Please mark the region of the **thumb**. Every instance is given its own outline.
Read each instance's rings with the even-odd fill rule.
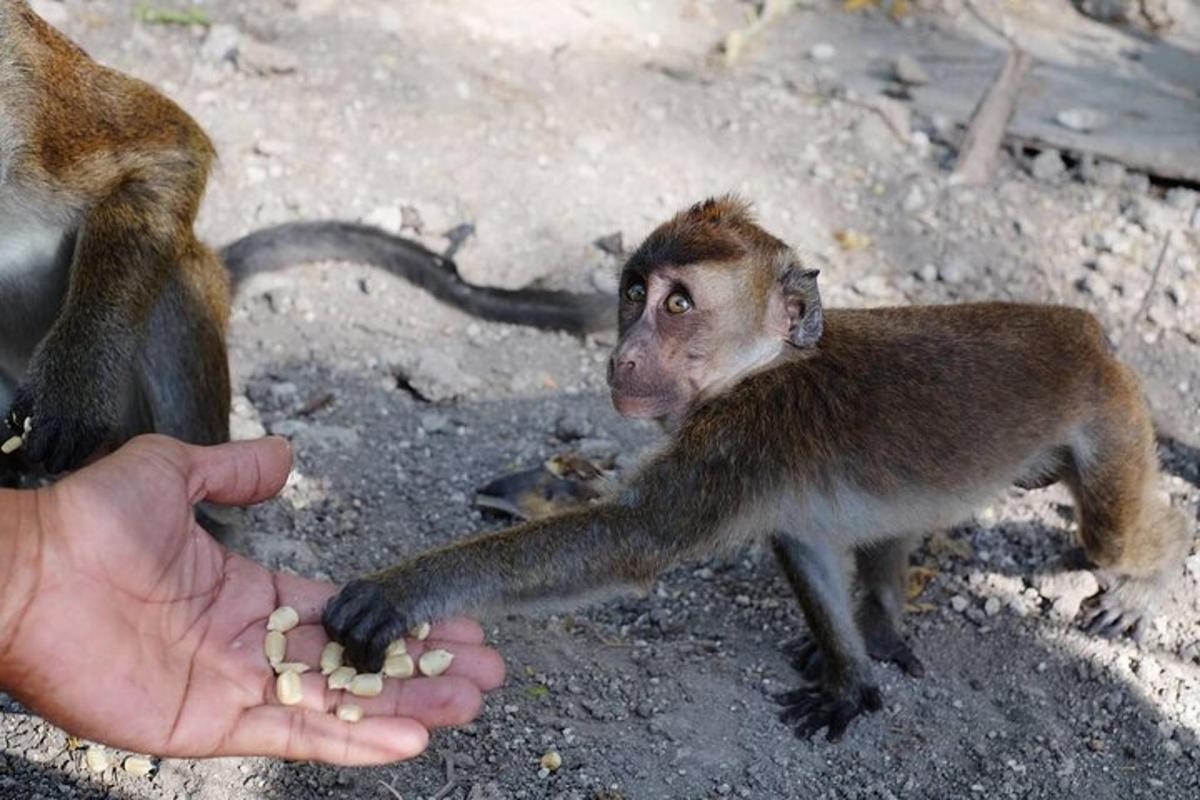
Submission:
[[[228,505],[250,505],[274,496],[284,485],[292,466],[292,451],[288,442],[280,437],[267,437],[261,439],[229,443],[210,447],[188,447],[188,477],[189,491],[193,504],[205,500]]]

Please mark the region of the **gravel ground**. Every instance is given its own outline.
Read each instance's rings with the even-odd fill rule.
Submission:
[[[945,120],[912,119],[913,140],[900,141],[877,114],[843,91],[815,43],[853,53],[855,38],[822,39],[831,10],[820,3],[777,20],[731,70],[709,58],[713,44],[740,22],[745,5],[731,0],[389,3],[382,0],[206,0],[213,28],[135,24],[135,2],[43,0],[37,7],[100,60],[159,85],[207,126],[223,156],[202,213],[202,233],[216,244],[273,221],[332,216],[373,221],[444,248],[443,231],[467,221],[478,230],[457,257],[471,279],[503,285],[608,286],[619,263],[591,243],[616,231],[631,245],[677,208],[712,193],[736,190],[753,199],[767,228],[824,259],[823,290],[830,306],[1009,298],[1079,304],[1099,314],[1125,357],[1140,369],[1164,437],[1165,491],[1194,518],[1200,501],[1200,227],[1196,192],[1057,153],[1008,153],[991,189],[949,188],[946,165],[955,133]],[[797,607],[766,553],[751,551],[669,572],[649,593],[567,614],[490,619],[490,638],[505,654],[511,678],[473,725],[435,735],[428,754],[410,763],[363,770],[249,759],[160,761],[150,777],[88,772],[79,744],[7,700],[0,707],[0,796],[16,798],[415,798],[986,797],[1193,798],[1200,795],[1200,554],[1190,555],[1181,585],[1145,649],[1091,639],[1063,622],[1093,583],[1056,565],[1073,529],[1068,495],[1058,487],[1030,493],[1014,489],[958,529],[934,534],[915,558],[927,583],[906,623],[929,674],[918,680],[881,667],[886,710],[856,722],[840,745],[796,740],[774,717],[771,695],[796,683],[779,645],[803,628]],[[273,431],[293,438],[298,470],[281,498],[252,512],[242,547],[274,567],[338,581],[456,536],[500,525],[469,506],[476,486],[572,446],[630,463],[659,437],[653,428],[620,420],[606,403],[602,367],[612,336],[584,340],[475,321],[382,274],[359,266],[322,264],[261,276],[241,289],[231,330],[238,435]],[[557,772],[540,774],[538,759],[550,749],[563,755]],[[934,7],[906,24],[925,25],[944,11]]]

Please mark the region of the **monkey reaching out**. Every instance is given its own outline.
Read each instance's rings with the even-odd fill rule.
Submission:
[[[814,271],[805,268],[792,250],[754,224],[744,204],[721,198],[700,203],[656,229],[631,257],[622,271],[618,342],[608,367],[612,398],[621,414],[661,419],[674,433],[670,445],[639,472],[616,499],[434,549],[399,565],[351,582],[325,607],[324,626],[358,667],[378,670],[387,644],[415,622],[535,601],[591,595],[610,588],[647,584],[666,567],[756,538],[768,540],[803,609],[812,642],[802,665],[817,684],[783,696],[785,718],[806,735],[825,727],[835,740],[856,715],[882,705],[869,657],[894,660],[917,674],[921,668],[897,629],[908,548],[917,534],[961,521],[978,505],[1010,484],[1068,483],[1077,503],[1083,548],[1109,581],[1083,622],[1091,631],[1112,635],[1138,628],[1180,565],[1190,539],[1184,517],[1155,495],[1156,459],[1150,420],[1134,374],[1112,357],[1098,321],[1082,310],[1010,304],[824,311]],[[855,619],[842,563],[848,550],[857,556],[863,598]]]
[[[204,131],[182,109],[147,84],[97,64],[18,0],[0,0],[0,415],[0,443],[19,442],[19,452],[0,456],[0,472],[15,473],[17,460],[55,472],[76,467],[103,446],[117,444],[138,433],[155,431],[203,445],[228,439],[230,387],[224,338],[229,309],[229,268],[235,280],[254,272],[306,261],[332,259],[370,263],[412,281],[448,303],[488,319],[585,332],[605,324],[611,303],[601,296],[542,290],[507,290],[474,286],[460,279],[451,262],[418,245],[370,227],[332,221],[291,223],[252,233],[216,254],[199,242],[192,228],[215,153]]]

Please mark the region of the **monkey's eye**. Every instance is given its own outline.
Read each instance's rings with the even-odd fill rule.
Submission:
[[[665,302],[665,307],[668,313],[675,315],[681,314],[691,309],[693,305],[689,297],[683,293],[677,292],[670,295]]]
[[[626,299],[634,303],[644,303],[646,296],[646,289],[643,283],[635,282],[629,285],[625,290],[625,295]]]

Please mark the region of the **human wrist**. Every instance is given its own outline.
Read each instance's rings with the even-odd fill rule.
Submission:
[[[8,667],[12,662],[12,650],[23,620],[32,604],[40,578],[40,566],[45,533],[46,508],[50,489],[20,490],[0,489],[0,686],[7,686]]]

